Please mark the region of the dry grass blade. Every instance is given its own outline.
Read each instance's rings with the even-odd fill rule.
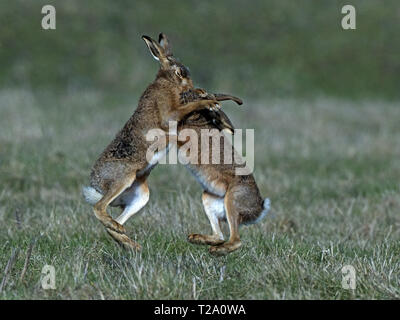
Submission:
[[[85,283],[87,275],[88,271],[89,262],[90,260],[88,259],[85,265],[83,280]]]
[[[9,259],[4,272],[4,276],[0,285],[0,293],[2,292],[6,285],[8,278],[9,275],[17,258],[19,250],[18,248],[14,248],[11,255],[10,259]]]
[[[19,281],[20,283],[22,282],[24,278],[28,268],[29,262],[32,252],[34,246],[36,242],[36,238],[31,241],[27,250],[25,259],[23,269],[21,273]]]

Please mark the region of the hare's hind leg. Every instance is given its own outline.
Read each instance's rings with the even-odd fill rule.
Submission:
[[[149,189],[146,181],[141,180],[137,179],[129,189],[124,192],[122,196],[122,200],[125,204],[125,207],[121,215],[115,220],[122,225],[132,216],[136,213],[146,205],[149,199]]]
[[[209,250],[211,254],[218,255],[225,255],[238,249],[241,247],[241,242],[239,234],[240,215],[238,209],[236,195],[238,190],[235,190],[235,188],[232,188],[227,191],[224,200],[226,216],[228,223],[230,232],[230,236],[229,240],[221,245],[215,246],[211,246]]]
[[[131,187],[125,191],[121,196],[121,201],[126,205],[122,213],[115,221],[121,225],[122,225],[133,215],[146,205],[149,199],[149,191],[148,186],[146,181],[135,180]],[[110,228],[106,228],[107,232],[120,244],[125,247],[129,249],[140,250],[141,246],[137,243],[130,239],[127,235],[116,232]]]
[[[188,241],[194,244],[199,244],[216,245],[223,244],[224,240],[223,234],[220,228],[219,221],[220,218],[224,217],[225,214],[224,209],[224,199],[220,197],[216,196],[204,191],[202,196],[202,200],[204,208],[211,225],[213,231],[213,235],[193,234],[188,235]]]
[[[126,175],[120,179],[114,180],[102,198],[94,206],[94,211],[96,218],[100,220],[103,225],[113,231],[122,234],[126,232],[125,228],[121,224],[116,221],[108,214],[106,210],[109,204],[125,191],[129,186],[130,188],[136,177],[136,173]]]

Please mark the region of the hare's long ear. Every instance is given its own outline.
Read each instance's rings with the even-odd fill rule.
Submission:
[[[167,56],[171,56],[172,54],[172,49],[169,41],[167,37],[164,33],[160,33],[159,36],[159,43],[164,50],[165,55]]]
[[[155,59],[161,63],[161,65],[164,65],[167,61],[166,54],[165,56],[164,50],[158,43],[151,38],[147,36],[143,35],[142,38],[145,42],[150,52]]]

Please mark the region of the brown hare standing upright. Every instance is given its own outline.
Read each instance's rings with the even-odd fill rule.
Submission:
[[[168,146],[154,155],[153,159],[147,161],[146,156],[147,150],[151,143],[146,140],[146,134],[152,129],[159,128],[168,132],[169,121],[179,121],[191,112],[206,108],[215,109],[219,107],[216,99],[210,100],[206,99],[190,102],[184,105],[180,103],[180,94],[194,87],[193,86],[188,70],[185,66],[174,59],[168,40],[164,34],[160,34],[159,43],[147,36],[142,37],[152,55],[161,65],[155,80],[147,88],[140,98],[137,109],[121,130],[103,152],[92,168],[90,186],[83,189],[83,193],[86,201],[94,205],[94,214],[103,224],[113,238],[126,246],[137,249],[141,247],[128,237],[122,224],[132,215],[145,205],[149,198],[149,191],[146,180],[151,170],[168,150]],[[124,212],[115,220],[105,211],[109,205],[122,207]]]
[[[206,155],[207,161],[187,161],[188,158],[181,160],[196,179],[203,187],[202,201],[204,209],[209,220],[213,231],[212,235],[192,234],[188,236],[189,242],[196,244],[204,244],[211,245],[210,253],[217,255],[224,255],[240,248],[241,244],[238,227],[242,224],[254,224],[260,222],[266,215],[270,208],[270,200],[262,198],[254,178],[250,172],[243,175],[238,175],[238,168],[242,168],[244,163],[240,156],[234,149],[228,140],[220,144],[217,154],[219,161],[213,162],[212,148],[202,148],[203,141],[199,139],[193,139],[192,143],[198,143],[196,147],[190,149],[198,152],[196,159],[202,159],[202,152],[209,151]],[[222,110],[215,111],[203,110],[188,115],[178,127],[178,134],[187,129],[194,131],[196,137],[202,137],[201,130],[208,130],[208,145],[211,146],[217,140],[223,138],[222,134],[214,128],[233,130],[233,126]],[[217,99],[218,95],[204,93],[198,94],[199,91],[188,90],[190,91],[183,93],[183,100],[187,102],[199,99]],[[227,221],[230,233],[229,239],[226,243],[220,227],[220,221]],[[225,161],[225,151],[232,153],[232,161]],[[178,140],[177,142],[180,149],[187,142]],[[183,153],[179,155],[185,158],[187,154]],[[229,98],[236,101],[234,97],[228,96]]]

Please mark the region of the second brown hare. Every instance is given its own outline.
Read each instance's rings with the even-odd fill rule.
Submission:
[[[224,255],[236,250],[241,247],[239,232],[239,225],[254,224],[260,222],[266,215],[270,209],[270,200],[262,198],[253,175],[249,172],[244,171],[239,175],[237,169],[242,168],[244,162],[240,155],[235,151],[230,142],[227,140],[220,144],[217,154],[219,161],[213,162],[213,155],[211,151],[206,154],[207,162],[181,160],[196,179],[203,187],[202,201],[204,209],[212,228],[212,234],[208,235],[193,233],[188,236],[188,241],[195,244],[211,245],[210,253],[217,255]],[[216,127],[221,130],[226,129],[231,132],[235,129],[229,119],[222,110],[215,111],[206,110],[189,114],[178,128],[178,132],[187,129],[194,131],[196,137],[201,137],[201,130],[208,130],[208,145],[211,146],[217,140],[225,139]],[[206,98],[211,99],[219,96],[193,90],[184,94],[185,102]],[[190,141],[198,144],[194,149],[198,152],[196,159],[201,159],[203,150],[202,146],[203,140],[193,139]],[[221,222],[227,222],[229,227],[229,239],[225,242],[221,227]],[[225,151],[233,153],[231,158],[237,161],[224,161]],[[178,145],[181,149],[185,143],[178,140]],[[236,99],[229,96],[229,99]]]

